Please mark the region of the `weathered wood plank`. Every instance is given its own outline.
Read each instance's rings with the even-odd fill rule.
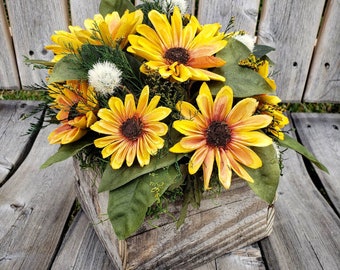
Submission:
[[[275,204],[276,212],[275,220],[272,234],[267,238],[260,242],[266,262],[270,269],[337,269],[340,264],[340,220],[326,201],[313,184],[305,168],[302,158],[291,150],[286,150],[284,157],[285,161],[284,174],[280,182],[278,192],[278,198]]]
[[[329,174],[326,173],[314,166],[315,170],[323,185],[330,199],[340,214],[340,183],[339,179],[340,175],[340,114],[303,113],[294,113],[292,116],[300,138],[302,142],[329,170]]]
[[[54,32],[56,30],[67,29],[68,19],[67,0],[51,0],[47,1],[33,0],[28,1],[6,1],[9,15],[12,32],[17,64],[20,76],[21,83],[23,87],[30,86],[36,83],[39,84],[44,81],[47,74],[47,70],[33,70],[32,67],[28,66],[24,63],[24,56],[34,59],[52,60],[53,56],[53,53],[46,50],[44,46],[51,44],[50,37]]]
[[[254,35],[256,27],[258,15],[259,4],[260,0],[247,1],[249,0],[227,0],[223,1],[217,0],[200,0],[198,7],[198,18],[201,24],[212,23],[218,22],[222,24],[222,31],[224,31],[228,23],[232,16],[236,17],[235,18],[234,28],[231,30],[245,30],[249,34]]]
[[[340,102],[340,39],[339,35],[340,31],[340,1],[330,0],[328,2],[319,36],[312,63],[305,94],[304,97],[304,101],[309,102]]]
[[[33,143],[35,136],[32,135],[22,136],[27,132],[30,126],[30,122],[35,122],[39,121],[33,117],[29,119],[30,121],[23,121],[20,117],[31,112],[39,102],[25,101],[6,101],[2,100],[0,103],[0,171],[0,187],[7,178],[8,178],[9,174],[13,173],[25,157],[30,148]],[[41,113],[35,116],[38,118],[41,117]]]
[[[231,269],[234,270],[265,270],[265,266],[264,263],[259,246],[255,242],[255,244],[248,246],[238,250],[232,252],[216,259],[217,270]]]
[[[105,250],[95,233],[93,226],[89,221],[83,211],[79,211],[74,220],[65,237],[51,268],[52,270],[69,269],[77,270],[75,269],[84,270],[96,269],[105,270],[114,269],[109,258],[106,254]]]
[[[5,12],[4,3],[5,2],[1,1],[0,6],[0,37],[1,35],[0,44],[0,48],[2,48],[0,51],[0,63],[6,63],[6,68],[0,68],[0,89],[20,89],[20,83],[16,65],[15,57],[13,49],[12,39],[9,28]]]
[[[101,1],[99,0],[70,0],[70,5],[71,17],[72,25],[76,25],[80,26],[84,29],[84,25],[83,23],[85,19],[94,17],[94,15],[99,13],[99,5]]]
[[[306,82],[315,44],[325,0],[310,0],[288,1],[277,1],[265,0],[263,4],[258,33],[258,39],[259,43],[274,47],[277,50],[269,54],[271,58],[275,63],[275,71],[274,78],[279,86],[277,91],[282,100],[287,101],[301,101]]]
[[[31,150],[22,164],[12,177],[0,188],[0,269],[47,269],[55,253],[67,219],[75,199],[74,186],[74,177],[71,160],[57,164],[43,170],[38,167],[51,155],[56,151],[57,146],[48,145],[46,137],[51,130],[51,126],[40,132]],[[11,151],[15,151],[14,147]]]

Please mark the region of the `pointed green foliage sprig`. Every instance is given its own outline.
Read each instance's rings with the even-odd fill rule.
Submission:
[[[320,169],[328,173],[329,173],[327,168],[305,147],[296,140],[288,135],[286,134],[285,133],[284,140],[278,140],[278,144],[283,147],[289,148],[297,152],[309,160],[313,163]]]

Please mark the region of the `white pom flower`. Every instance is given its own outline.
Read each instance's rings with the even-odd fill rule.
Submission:
[[[182,14],[187,12],[188,6],[188,4],[186,0],[165,0],[163,1],[162,2],[162,8],[164,12],[172,12],[175,6],[177,6],[180,10]]]
[[[244,44],[244,45],[248,47],[248,48],[251,52],[253,51],[256,39],[256,37],[246,34],[242,35],[238,35],[234,37],[237,40]]]
[[[115,88],[119,86],[121,82],[121,78],[122,72],[117,68],[115,64],[114,64],[110,62],[107,61],[103,62],[99,62],[93,65],[92,69],[88,71],[88,74],[89,84],[94,87],[95,91],[100,94],[106,95],[113,94],[115,90]]]

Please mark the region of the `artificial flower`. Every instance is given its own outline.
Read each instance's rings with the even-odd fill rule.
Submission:
[[[218,23],[203,25],[201,30],[198,33],[198,26],[197,19],[192,16],[189,22],[183,27],[182,16],[178,7],[175,7],[170,23],[165,14],[162,14],[155,10],[150,11],[148,16],[154,28],[144,24],[137,26],[137,32],[141,35],[129,35],[129,41],[132,45],[126,50],[141,57],[148,61],[141,66],[141,72],[145,73],[158,72],[163,78],[183,82],[189,80],[199,80],[203,81],[214,80],[225,81],[225,78],[208,70],[209,68],[220,67],[224,65],[225,61],[213,55],[226,46],[227,41],[223,39],[224,35],[219,32],[221,25]]]
[[[54,35],[51,36],[51,40],[56,44],[47,45],[45,48],[52,51],[55,55],[52,61],[56,62],[68,54],[75,53],[77,54],[82,45],[86,44],[99,45],[107,45],[115,48],[118,44],[122,49],[128,44],[128,35],[136,32],[136,26],[142,23],[143,17],[142,11],[138,10],[130,13],[128,10],[120,18],[118,12],[113,12],[105,16],[105,18],[100,14],[96,14],[93,19],[88,19],[84,21],[85,30],[78,26],[69,26],[70,32],[62,31],[56,31]]]
[[[282,128],[286,126],[289,122],[289,119],[283,114],[284,112],[284,108],[278,105],[281,101],[280,97],[263,94],[257,96],[253,97],[256,98],[259,102],[257,109],[261,114],[265,114],[271,116],[272,116],[273,119],[271,123],[266,129],[267,130],[276,137],[281,140],[284,140],[284,133],[282,132]]]
[[[203,83],[200,89],[197,99],[198,110],[190,103],[183,101],[178,102],[176,107],[180,112],[184,119],[175,121],[172,125],[176,130],[185,135],[181,140],[170,149],[171,152],[178,153],[187,153],[195,151],[189,160],[188,170],[190,174],[195,174],[201,166],[203,169],[204,189],[209,189],[209,184],[213,169],[214,161],[216,160],[218,171],[218,176],[221,183],[227,190],[230,186],[231,182],[232,170],[240,177],[250,182],[254,181],[243,167],[243,165],[251,168],[256,169],[262,166],[262,161],[254,151],[248,146],[255,146],[262,147],[270,145],[273,140],[259,130],[269,125],[272,121],[272,117],[265,115],[253,115],[257,107],[258,103],[255,98],[246,98],[240,101],[232,108],[233,98],[233,93],[231,87],[225,86],[219,91],[214,100],[207,84]]]
[[[148,105],[149,95],[149,87],[145,86],[142,91],[136,108],[134,97],[132,94],[126,94],[124,103],[119,97],[111,97],[108,102],[109,108],[103,108],[99,110],[98,115],[101,119],[92,125],[91,129],[106,136],[94,140],[95,147],[103,148],[102,153],[103,159],[111,156],[110,161],[112,169],[120,169],[126,159],[127,167],[132,165],[136,157],[141,167],[149,164],[151,155],[155,155],[159,149],[163,148],[164,140],[160,137],[167,133],[169,127],[164,123],[158,121],[165,119],[170,114],[171,110],[165,107],[157,107],[161,96],[154,96]]]
[[[109,95],[114,93],[116,88],[120,85],[121,81],[122,71],[117,68],[115,64],[107,61],[99,62],[94,65],[88,72],[89,85],[93,86],[95,91],[103,95]]]
[[[78,140],[86,134],[89,128],[96,120],[96,112],[98,109],[98,103],[93,88],[85,81],[69,80],[65,85],[59,84],[50,85],[49,90],[50,96],[55,99],[51,105],[52,108],[59,110],[55,118],[61,122],[61,126],[50,133],[48,139],[51,144],[67,144]]]

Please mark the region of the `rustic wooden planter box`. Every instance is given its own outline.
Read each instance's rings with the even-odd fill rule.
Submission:
[[[106,249],[114,265],[118,269],[190,269],[226,253],[258,241],[269,235],[272,229],[274,214],[274,209],[270,208],[251,191],[246,182],[240,179],[233,179],[231,189],[213,197],[203,199],[199,209],[193,209],[189,207],[188,214],[184,224],[177,230],[175,220],[166,215],[157,220],[153,220],[149,222],[144,222],[143,226],[134,235],[123,241],[117,239],[107,215],[108,192],[98,193],[97,190],[100,178],[96,173],[91,170],[80,169],[75,159],[75,167],[77,176],[76,183],[77,196],[84,211],[93,224],[98,237]],[[180,209],[180,205],[173,204],[170,211],[176,215]]]

